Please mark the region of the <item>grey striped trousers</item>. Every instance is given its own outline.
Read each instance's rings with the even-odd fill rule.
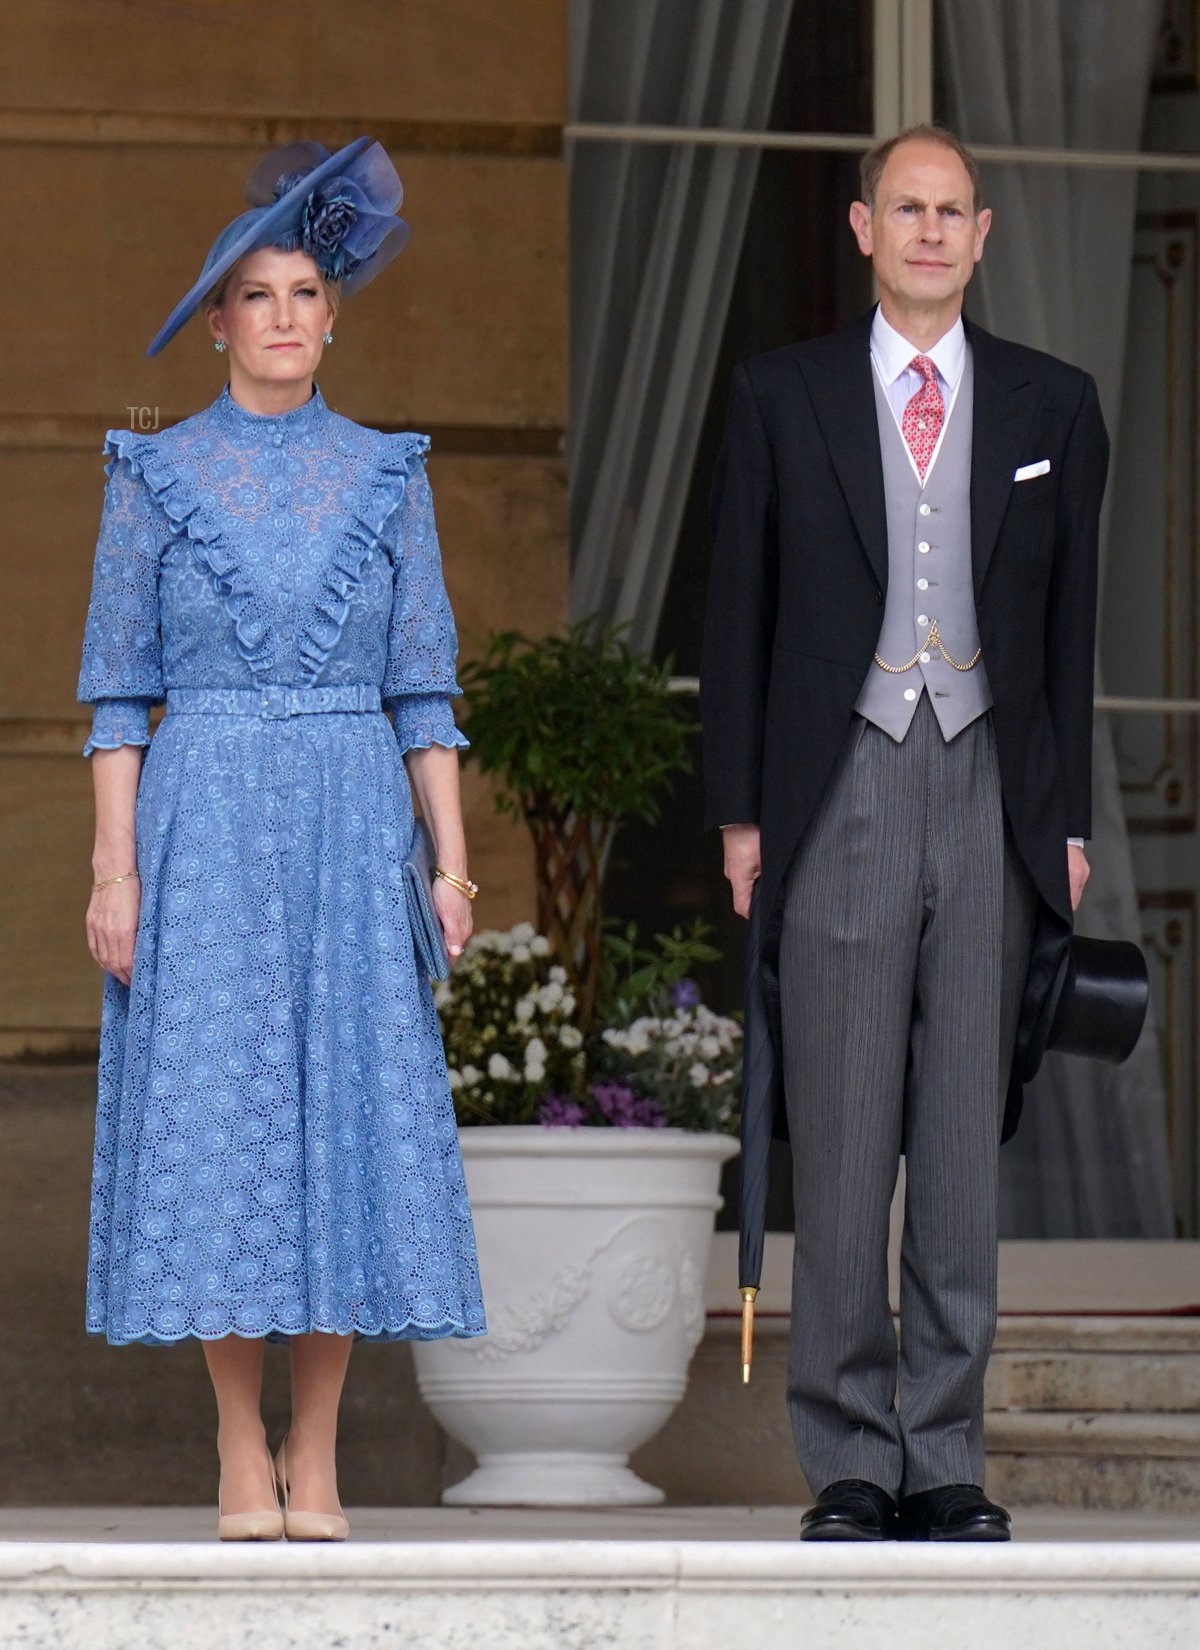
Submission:
[[[1010,1058],[1029,955],[1036,895],[1006,835],[990,715],[979,718],[947,745],[925,693],[903,744],[859,717],[787,880],[781,941],[780,974],[785,1084],[792,1145],[796,1224],[789,1404],[798,1458],[813,1493],[842,1478],[866,1478],[896,1495],[953,1483],[983,1484],[983,1381],[996,1321],[996,1216],[999,1136]],[[906,1161],[906,1204],[902,1254],[899,1357],[888,1300],[887,1255],[890,1205],[902,1152]]]

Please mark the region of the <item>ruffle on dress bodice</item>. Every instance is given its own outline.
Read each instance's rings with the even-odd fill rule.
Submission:
[[[153,436],[113,429],[105,437],[107,488],[79,688],[79,699],[98,704],[90,749],[122,742],[145,743],[149,706],[173,685],[314,685],[343,680],[379,683],[403,747],[410,715],[420,743],[465,744],[449,713],[449,699],[460,691],[454,677],[456,634],[445,590],[424,462],[430,439],[416,433],[384,434],[330,412],[317,389],[306,404],[281,415],[255,414],[240,406],[225,389],[212,407]]]

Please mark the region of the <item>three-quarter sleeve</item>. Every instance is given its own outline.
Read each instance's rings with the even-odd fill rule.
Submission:
[[[455,725],[450,700],[461,693],[455,675],[458,637],[444,582],[430,486],[422,457],[416,455],[394,526],[394,587],[388,639],[388,657],[382,692],[384,706],[390,711],[401,751],[438,744],[449,747],[466,747],[468,742]]]
[[[126,744],[149,744],[149,709],[164,698],[158,592],[159,557],[165,530],[148,489],[126,459],[114,458],[109,465],[77,691],[78,701],[94,705],[92,729],[82,754]]]

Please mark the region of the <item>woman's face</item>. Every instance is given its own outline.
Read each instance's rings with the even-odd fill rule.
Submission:
[[[266,247],[247,255],[234,269],[220,307],[208,312],[208,326],[214,338],[224,339],[229,349],[231,375],[273,384],[298,382],[313,377],[323,350],[323,334],[332,327],[333,313],[315,261],[305,252]]]

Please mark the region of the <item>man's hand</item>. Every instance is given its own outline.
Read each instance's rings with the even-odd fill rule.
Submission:
[[[1067,849],[1071,905],[1073,913],[1078,909],[1085,887],[1090,876],[1090,868],[1083,849],[1073,844],[1068,844]]]
[[[759,826],[742,824],[722,827],[724,853],[724,873],[731,886],[735,913],[748,918],[753,888],[761,872],[760,831]]]

